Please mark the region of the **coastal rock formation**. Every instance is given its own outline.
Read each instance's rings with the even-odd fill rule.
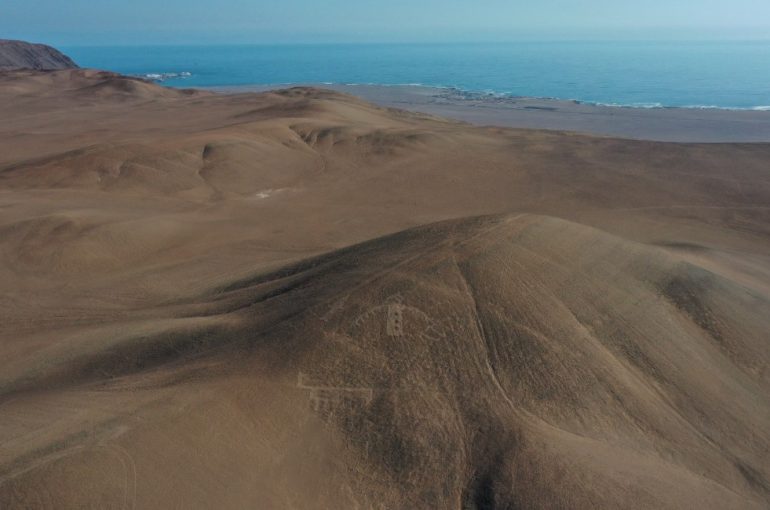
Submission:
[[[22,41],[0,39],[0,71],[20,69],[48,70],[78,68],[77,64],[71,59],[53,47],[42,44],[35,44]]]

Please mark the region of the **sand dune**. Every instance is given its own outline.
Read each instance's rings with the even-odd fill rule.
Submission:
[[[0,163],[0,508],[765,508],[770,502],[770,374],[767,369],[770,298],[770,146],[761,144],[665,144],[562,133],[476,127],[427,115],[380,108],[343,94],[307,88],[258,94],[220,95],[175,91],[96,71],[16,72],[0,76]]]

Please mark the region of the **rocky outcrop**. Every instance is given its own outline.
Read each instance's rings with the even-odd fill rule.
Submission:
[[[21,41],[9,40],[4,40],[0,39],[0,71],[18,69],[27,69],[44,70],[78,68],[77,64],[70,58],[54,48],[46,45],[29,43]]]

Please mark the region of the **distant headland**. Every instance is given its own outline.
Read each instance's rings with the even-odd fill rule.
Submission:
[[[21,41],[0,39],[0,71],[20,69],[51,70],[78,68],[78,66],[72,59],[51,46],[41,44],[37,44]]]

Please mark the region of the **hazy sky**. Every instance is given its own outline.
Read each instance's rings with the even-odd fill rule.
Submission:
[[[770,38],[770,0],[368,0],[0,0],[0,38],[18,38],[58,44],[85,44],[255,42],[433,41],[472,40],[514,40],[518,38],[622,37],[631,38],[698,38],[719,37]]]

